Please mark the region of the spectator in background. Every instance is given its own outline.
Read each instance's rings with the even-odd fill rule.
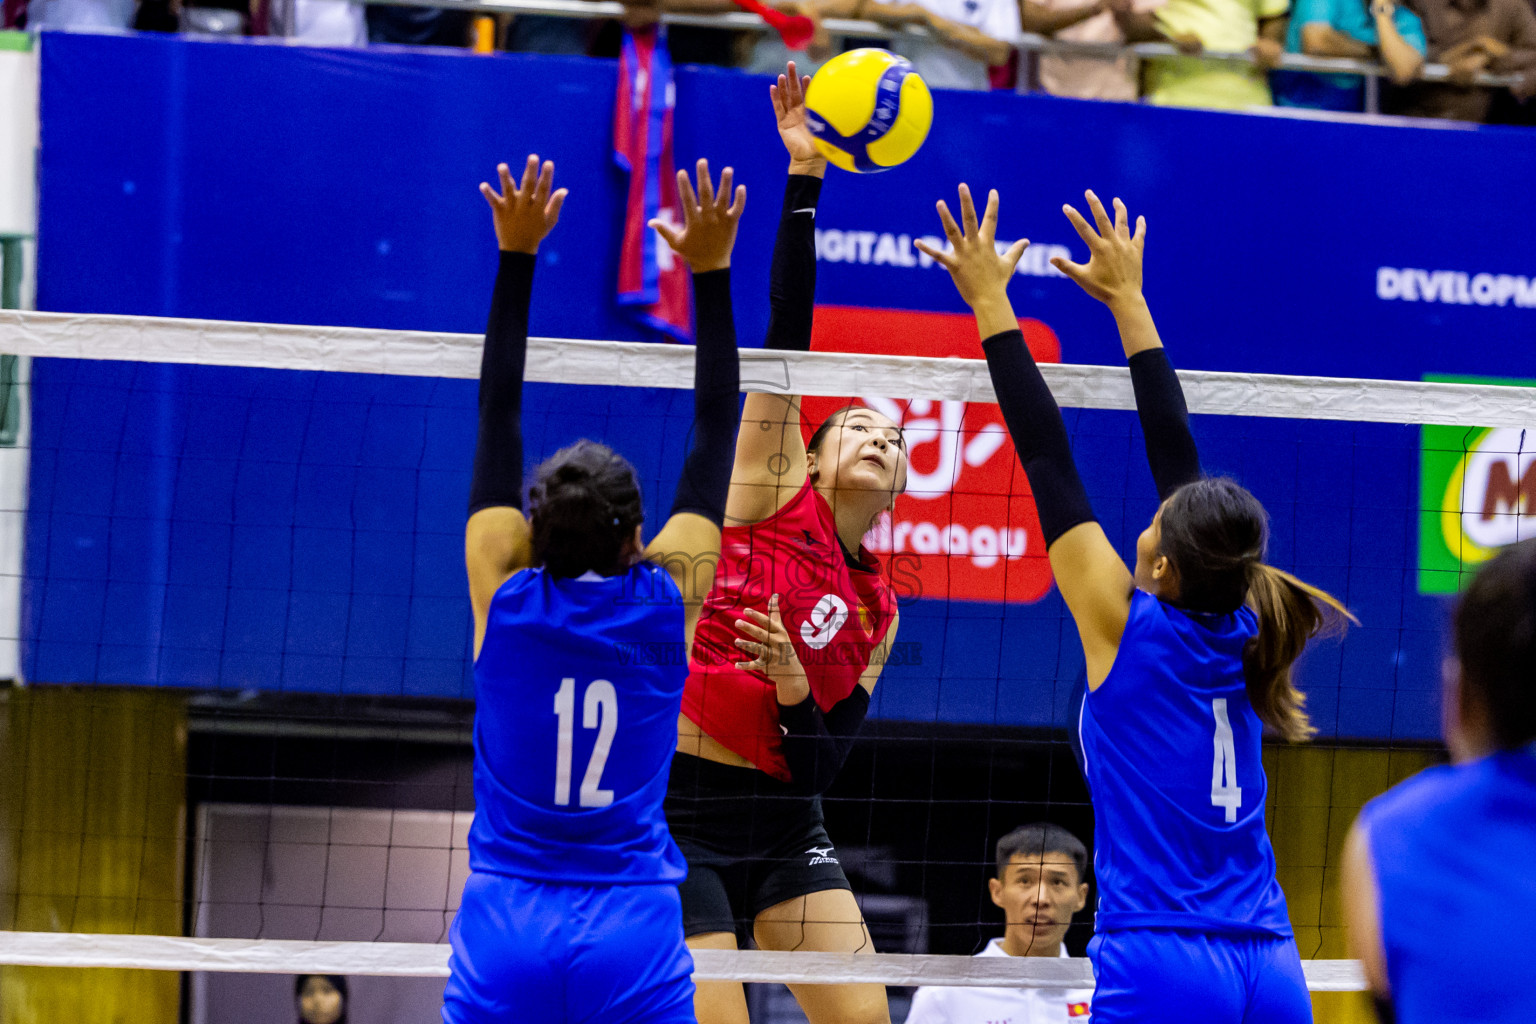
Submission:
[[[891,40],[889,49],[907,58],[931,88],[985,91],[992,87],[988,68],[1008,64],[1022,29],[1020,0],[876,0],[864,4],[861,17],[894,28],[916,23],[929,31],[929,38],[901,33]]]
[[[1055,824],[1033,823],[1014,830],[997,842],[997,877],[989,881],[991,901],[1005,912],[1005,935],[1000,939],[993,938],[978,956],[1067,957],[1063,941],[1074,914],[1085,907],[1089,888],[1085,878],[1089,856],[1080,839]],[[976,1024],[1006,1020],[1010,1024],[1057,1024],[1065,1020],[1088,1020],[1093,989],[1043,989],[956,987],[922,987],[916,992],[906,1024]]]
[[[1422,19],[1430,61],[1447,64],[1451,73],[1451,84],[1418,82],[1406,88],[1387,90],[1383,105],[1387,112],[1468,121],[1484,121],[1489,111],[1492,92],[1472,84],[1479,72],[1514,75],[1517,79],[1510,91],[1522,103],[1536,93],[1536,14],[1528,0],[1412,0],[1408,5]]]
[[[295,980],[295,998],[298,1005],[299,1024],[347,1024],[347,982],[344,977],[332,975],[300,975]]]
[[[27,0],[0,0],[0,29],[17,30],[26,28],[27,22]]]
[[[1273,105],[1265,70],[1277,66],[1282,54],[1289,0],[1170,0],[1155,13],[1155,24],[1164,36],[1189,54],[1205,50],[1221,53],[1249,53],[1258,67],[1201,61],[1193,56],[1148,60],[1146,68],[1146,100],[1152,104],[1220,109],[1239,109]]]
[[[34,31],[46,29],[69,29],[77,31],[118,31],[133,27],[136,14],[136,0],[31,0],[26,9],[27,27]]]
[[[819,24],[824,18],[865,19],[896,28],[917,24],[928,30],[930,37],[900,34],[888,44],[891,50],[907,58],[931,88],[981,90],[991,89],[988,67],[1007,64],[1013,51],[1011,46],[1021,32],[1019,0],[808,0],[794,5],[793,13],[806,14]],[[781,69],[787,52],[777,39],[757,43],[748,70],[767,69],[769,57],[776,56]],[[810,62],[804,62],[803,70],[810,71],[830,55],[830,51],[818,53],[813,43]]]
[[[369,43],[369,29],[365,4],[354,0],[263,0],[265,24],[259,28],[253,22],[253,33],[287,38],[310,45],[337,47],[360,47]]]
[[[1041,0],[1039,4],[1024,0],[1024,22],[1026,30],[1072,41],[1123,45],[1129,43],[1166,40],[1155,24],[1154,14],[1167,0]],[[1084,99],[1135,101],[1139,95],[1139,63],[1131,54],[1112,59],[1095,57],[1042,54],[1037,62],[1040,88],[1051,94]],[[1082,12],[1084,20],[1045,29],[1032,17],[1032,12],[1046,12],[1057,15]]]
[[[368,5],[365,12],[368,41],[372,43],[403,45],[425,45],[451,47],[463,47],[468,43],[471,12],[441,8],[385,5]]]
[[[1287,36],[1287,51],[1315,56],[1379,60],[1388,68],[1393,82],[1403,86],[1415,79],[1423,65],[1427,45],[1421,21],[1413,12],[1391,0],[1295,0]],[[1277,105],[1329,110],[1358,112],[1364,109],[1364,80],[1358,76],[1318,74],[1296,71],[1276,70],[1270,78]]]

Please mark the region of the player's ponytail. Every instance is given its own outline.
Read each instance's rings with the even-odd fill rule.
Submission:
[[[1247,602],[1258,616],[1258,633],[1248,644],[1243,657],[1249,701],[1262,721],[1289,742],[1308,741],[1316,732],[1304,710],[1305,696],[1293,683],[1292,666],[1312,637],[1341,633],[1347,621],[1358,621],[1330,594],[1257,559],[1248,566],[1249,589]]]
[[[557,452],[538,469],[537,481],[530,491],[530,522],[535,561],[555,577],[577,577],[590,570],[604,576],[623,572],[634,553],[626,546],[644,517],[640,492],[633,466],[607,446],[583,439]]]
[[[1291,668],[1312,637],[1340,631],[1351,615],[1334,597],[1264,562],[1268,536],[1268,516],[1261,503],[1247,490],[1229,478],[1206,478],[1184,486],[1170,496],[1160,512],[1159,550],[1172,564],[1178,580],[1177,607],[1208,614],[1230,614],[1246,603],[1257,613],[1258,631],[1243,653],[1247,693],[1254,710],[1266,725],[1291,742],[1305,741],[1315,733],[1304,710],[1305,697],[1293,683]]]

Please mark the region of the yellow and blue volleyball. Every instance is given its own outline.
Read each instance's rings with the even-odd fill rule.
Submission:
[[[882,49],[866,48],[846,52],[831,59],[815,73],[806,94],[807,123],[819,151],[834,165],[850,172],[874,172],[890,169],[910,159],[924,143],[932,123],[932,97],[928,87],[907,60]]]

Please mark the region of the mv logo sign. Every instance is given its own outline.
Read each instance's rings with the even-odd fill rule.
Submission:
[[[1422,427],[1419,586],[1420,593],[1455,593],[1464,588],[1479,565],[1504,546],[1536,535],[1536,426],[1529,428]],[[1531,385],[1536,382],[1457,378],[1461,382]]]
[[[1045,596],[1052,583],[1033,500],[996,405],[851,395],[848,399],[806,398],[803,411],[807,432],[835,410],[852,402],[867,405],[902,425],[909,453],[908,485],[887,525],[877,528],[866,540],[867,546],[888,562],[893,581],[902,594],[966,600],[1033,602]],[[814,350],[901,355],[982,357],[973,319],[968,315],[822,306],[816,312]],[[1031,351],[1040,362],[1060,362],[1060,347],[1055,334],[1043,322],[1020,321]]]

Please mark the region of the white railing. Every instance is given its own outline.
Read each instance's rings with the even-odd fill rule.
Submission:
[[[616,0],[364,0],[371,4],[425,6],[489,13],[532,14],[585,19],[621,18],[626,6]],[[1040,53],[1109,57],[1131,54],[1142,59],[1186,56],[1170,43],[1144,43],[1125,45],[1074,42],[1025,33],[1013,43],[1025,58]],[[1380,63],[1344,58],[1324,58],[1285,52],[1279,67],[1288,70],[1361,76],[1365,81],[1365,104],[1368,114],[1379,111],[1379,81],[1390,74]],[[743,12],[708,14],[662,12],[661,19],[664,23],[745,31],[772,31],[759,17]],[[927,29],[913,25],[893,27],[866,20],[826,19],[822,23],[832,36],[891,39],[900,34],[927,35]],[[1197,59],[1214,62],[1254,65],[1250,53],[1202,51]],[[1443,64],[1425,64],[1418,79],[1431,82],[1449,81],[1450,69]],[[1511,77],[1482,73],[1474,81],[1480,86],[1503,87],[1513,84]],[[1027,90],[1028,68],[1020,68],[1021,91]]]

